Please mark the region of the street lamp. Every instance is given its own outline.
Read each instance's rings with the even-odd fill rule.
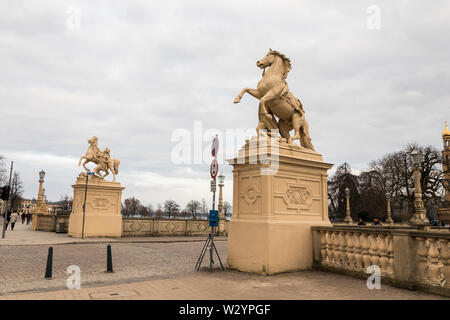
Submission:
[[[222,190],[224,185],[225,175],[224,177],[222,173],[218,176],[219,192],[219,202],[218,206],[219,214],[219,219],[223,219],[224,218],[223,209],[223,194]]]
[[[346,203],[346,216],[344,220],[345,222],[350,223],[353,221],[350,214],[350,200],[349,202],[350,196],[350,190],[347,186],[345,189]]]
[[[421,159],[422,155],[417,150],[413,150],[410,155],[412,164],[412,169],[414,173],[415,186],[414,191],[414,216],[410,219],[410,223],[414,225],[428,225],[429,223],[426,217],[426,212],[422,198],[422,193],[420,181],[421,165]]]
[[[43,170],[42,169],[39,173],[40,180],[42,180],[43,182],[45,175],[45,171]]]
[[[386,222],[390,224],[393,224],[393,220],[391,214],[391,207],[390,205],[391,197],[390,193],[386,193],[387,207],[387,217]]]

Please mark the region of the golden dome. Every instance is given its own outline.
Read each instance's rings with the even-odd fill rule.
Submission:
[[[450,132],[447,126],[447,121],[445,121],[445,125],[444,132],[443,131],[442,136],[450,136]]]

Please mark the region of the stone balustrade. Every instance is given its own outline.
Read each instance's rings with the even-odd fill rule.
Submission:
[[[206,236],[210,233],[211,229],[209,225],[209,220],[165,219],[132,218],[131,218],[123,218],[123,228],[122,237],[149,236]],[[219,226],[215,228],[215,235],[226,236],[228,235],[228,221],[226,220],[220,219]]]
[[[449,247],[450,233],[448,229],[440,229],[424,231],[411,227],[396,228],[392,227],[340,226],[329,227],[313,226],[313,241],[314,267],[322,270],[337,272],[368,279],[367,267],[372,266],[379,266],[381,273],[381,279],[390,284],[411,289],[418,289],[450,296],[450,252]]]
[[[209,220],[163,219],[139,218],[124,218],[122,220],[122,237],[155,236],[207,236],[211,229],[209,225]],[[50,215],[34,214],[33,218],[35,222],[35,231],[43,231],[52,232],[57,231],[57,223],[63,223],[64,229],[58,232],[68,232],[69,215]],[[216,229],[215,235],[220,236],[228,236],[228,221],[220,218],[219,225]]]

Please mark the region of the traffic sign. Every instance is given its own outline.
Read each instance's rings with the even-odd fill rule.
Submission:
[[[216,135],[213,140],[212,142],[211,151],[213,157],[216,158],[216,157],[218,153],[219,145],[219,140],[217,135]]]
[[[218,163],[216,159],[213,159],[213,160],[210,167],[210,172],[212,179],[215,179],[218,173]]]
[[[212,227],[217,227],[218,225],[218,210],[210,210],[209,221],[209,225]]]
[[[216,190],[216,180],[214,179],[212,180],[211,181],[211,192],[215,192]]]

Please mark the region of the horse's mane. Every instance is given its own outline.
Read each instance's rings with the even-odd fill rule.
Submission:
[[[289,58],[288,58],[283,54],[275,50],[269,49],[271,51],[268,51],[272,54],[279,56],[283,61],[285,65],[286,69],[283,79],[287,77],[287,73],[291,70],[291,62]]]

